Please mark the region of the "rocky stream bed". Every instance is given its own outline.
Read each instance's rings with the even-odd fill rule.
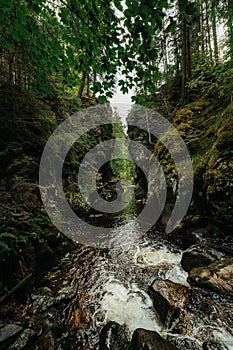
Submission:
[[[232,277],[233,269],[233,260],[230,248],[211,243],[202,230],[191,233],[190,244],[184,237],[185,251],[168,242],[161,229],[140,237],[140,227],[135,226],[133,220],[130,231],[122,232],[121,228],[122,218],[117,218],[113,228],[119,243],[114,249],[100,249],[79,245],[75,245],[72,251],[66,254],[60,261],[43,279],[39,286],[30,291],[27,300],[23,303],[13,301],[1,307],[1,318],[5,320],[0,323],[0,349],[18,350],[35,349],[48,350],[57,349],[61,350],[72,349],[86,350],[97,349],[104,350],[111,349],[146,350],[150,349],[169,350],[177,349],[208,350],[231,350],[233,346],[232,321],[233,305],[232,301],[233,289]],[[104,220],[98,216],[97,220]]]

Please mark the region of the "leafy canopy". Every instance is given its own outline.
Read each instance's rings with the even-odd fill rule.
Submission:
[[[92,89],[95,94],[97,91],[100,95],[110,97],[115,84],[116,74],[120,71],[122,78],[119,83],[123,93],[127,92],[129,88],[136,87],[145,90],[153,90],[155,81],[160,77],[159,69],[155,63],[158,53],[155,43],[158,36],[163,27],[163,22],[166,11],[174,0],[125,0],[125,2],[117,0],[0,0],[0,21],[1,39],[0,50],[12,50],[16,48],[21,50],[23,63],[23,69],[32,87],[38,90],[49,86],[49,79],[55,75],[59,76],[62,84],[74,87],[83,72],[98,78],[93,80]],[[180,4],[188,14],[194,10],[194,4],[187,0],[181,0]],[[171,15],[167,24],[167,31],[174,31],[174,22]]]

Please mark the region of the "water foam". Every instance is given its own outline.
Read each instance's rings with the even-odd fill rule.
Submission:
[[[161,331],[161,327],[159,323],[153,310],[153,306],[152,301],[149,297],[148,294],[138,288],[136,284],[132,284],[127,288],[119,281],[115,280],[106,283],[103,287],[104,295],[100,303],[102,311],[105,313],[105,322],[110,321],[114,321],[122,325],[126,325],[131,334],[136,328],[144,328],[148,330],[153,330],[159,332]]]

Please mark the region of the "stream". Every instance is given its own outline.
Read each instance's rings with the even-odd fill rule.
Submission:
[[[140,236],[140,227],[134,225],[131,212],[131,217],[127,219],[128,214],[113,218],[113,230],[120,243],[111,249],[99,249],[86,246],[77,245],[77,250],[67,254],[56,268],[45,277],[43,284],[38,290],[33,293],[29,312],[35,315],[41,314],[40,321],[32,321],[39,325],[43,319],[41,332],[54,327],[55,318],[65,326],[66,331],[58,332],[54,347],[56,349],[87,349],[91,350],[98,349],[101,329],[111,320],[125,326],[126,337],[130,340],[135,329],[142,328],[158,332],[163,338],[168,339],[180,349],[232,349],[232,337],[230,324],[219,319],[214,308],[210,307],[207,315],[203,310],[201,316],[197,314],[197,321],[191,321],[193,326],[192,331],[185,334],[177,334],[175,330],[175,321],[169,327],[162,325],[154,309],[152,300],[148,293],[148,287],[155,280],[169,280],[187,286],[187,274],[182,268],[180,264],[182,253],[166,241],[163,232],[159,231],[148,232],[145,236]],[[228,307],[221,299],[216,298],[214,307],[223,309]],[[121,226],[125,220],[133,222],[128,231],[122,231]],[[106,219],[99,214],[92,218],[97,221],[99,225],[106,223]],[[213,295],[204,295],[208,303],[212,302]],[[204,342],[208,345],[209,340],[212,347],[203,347]],[[47,333],[46,340],[50,339]],[[48,344],[44,347],[50,349]]]
[[[114,240],[111,248],[98,248],[75,243],[71,252],[67,253],[53,269],[44,277],[39,286],[31,292],[27,304],[22,306],[19,312],[21,318],[25,320],[26,328],[20,330],[21,334],[9,349],[52,350],[94,350],[99,349],[100,338],[107,345],[100,350],[137,349],[133,345],[129,348],[125,345],[124,349],[116,341],[113,346],[111,338],[114,331],[107,331],[104,341],[102,330],[111,320],[122,326],[120,335],[129,343],[136,329],[140,328],[158,333],[168,343],[162,348],[144,345],[143,349],[233,350],[232,317],[233,306],[231,300],[223,295],[191,286],[187,283],[188,273],[184,271],[181,265],[182,251],[166,239],[166,233],[159,225],[146,233],[140,225],[140,221],[134,220],[143,208],[143,204],[135,201],[124,210],[118,214],[108,214],[94,213],[89,215],[88,222],[99,227],[108,227],[111,232],[109,236]],[[154,281],[171,303],[171,309],[175,304],[176,312],[167,314],[164,323],[161,319],[161,313],[165,312],[161,302],[157,302],[157,312],[155,308],[156,302],[152,285]],[[18,322],[14,320],[15,332],[19,329]]]

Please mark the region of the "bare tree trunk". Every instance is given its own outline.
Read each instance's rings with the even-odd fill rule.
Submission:
[[[97,76],[95,69],[93,72],[93,87],[95,85],[96,79],[96,74]],[[94,98],[94,94],[93,92],[93,96]]]
[[[233,60],[233,22],[233,5],[232,0],[228,0],[227,5],[228,21],[227,19],[228,33],[228,39],[229,51],[231,60]]]
[[[191,48],[190,41],[190,30],[189,26],[186,25],[186,82],[190,80],[191,78],[191,57],[190,46]]]
[[[201,40],[200,44],[202,56],[205,54],[205,50],[204,37],[205,39],[204,30],[204,24],[203,7],[202,0],[201,0],[199,5],[200,17],[200,34]]]
[[[209,52],[210,62],[213,63],[213,52],[211,42],[211,34],[209,22],[209,4],[207,0],[205,1],[206,9],[206,22],[207,38]]]
[[[178,40],[175,36],[174,38],[174,48],[175,64],[176,75],[178,75],[180,72],[180,52],[179,47]]]
[[[81,100],[82,96],[84,90],[86,79],[87,73],[84,72],[82,75],[81,81],[78,92],[78,96]]]
[[[90,95],[90,75],[88,72],[86,77],[87,87],[86,89],[87,93],[88,98]]]
[[[219,60],[219,55],[218,40],[217,33],[216,16],[216,12],[215,8],[216,4],[215,2],[216,1],[212,2],[211,16],[212,28],[213,33],[214,49],[214,54],[215,62],[218,62]]]
[[[14,83],[14,67],[15,53],[15,49],[14,51],[10,51],[9,53],[8,66],[8,80],[10,87],[13,87]]]
[[[186,23],[183,22],[182,25],[182,97],[184,97],[185,93],[185,86],[188,80],[189,81],[191,78],[191,62],[190,43],[190,32],[189,28]]]

